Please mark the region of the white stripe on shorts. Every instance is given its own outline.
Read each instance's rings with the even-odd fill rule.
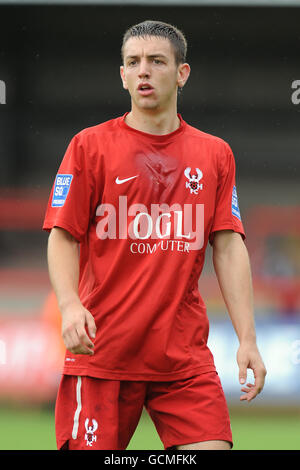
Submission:
[[[81,399],[81,376],[78,376],[77,379],[76,391],[76,395],[77,407],[74,415],[73,428],[72,433],[72,437],[73,439],[77,439],[78,430],[79,424],[79,418],[82,406]]]

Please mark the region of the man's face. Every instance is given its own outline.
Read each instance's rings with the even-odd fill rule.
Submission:
[[[136,37],[128,39],[124,47],[124,64],[120,69],[123,87],[128,90],[131,96],[133,105],[141,109],[162,109],[169,106],[172,102],[176,101],[178,81],[182,79],[181,72],[181,64],[178,68],[175,61],[175,54],[172,45],[168,39],[152,36],[144,38]]]

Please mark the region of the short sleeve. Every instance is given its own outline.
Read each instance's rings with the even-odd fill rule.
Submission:
[[[48,202],[43,226],[43,230],[50,231],[53,227],[57,226],[65,229],[80,243],[87,233],[97,192],[95,186],[95,179],[93,173],[84,144],[77,134],[71,141],[67,149],[54,181]]]
[[[220,161],[218,173],[218,181],[216,197],[214,217],[209,237],[210,244],[212,244],[215,231],[225,230],[228,229],[241,234],[244,240],[245,238],[245,233],[241,217],[238,201],[238,195],[236,183],[236,168],[234,156],[230,147],[227,143],[224,157],[220,158]]]

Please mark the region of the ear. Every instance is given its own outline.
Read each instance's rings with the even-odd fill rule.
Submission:
[[[124,70],[124,66],[120,66],[120,74],[123,85],[123,88],[127,90],[128,88],[125,76]]]
[[[183,88],[189,77],[191,70],[191,69],[188,63],[183,63],[185,64],[180,64],[178,68],[177,83],[177,85],[180,87],[178,88]]]

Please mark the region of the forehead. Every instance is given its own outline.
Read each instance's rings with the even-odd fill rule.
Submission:
[[[132,37],[127,40],[124,46],[124,60],[128,56],[137,56],[158,55],[163,54],[167,56],[174,56],[174,52],[173,47],[169,39],[163,37],[149,36],[144,37]]]

